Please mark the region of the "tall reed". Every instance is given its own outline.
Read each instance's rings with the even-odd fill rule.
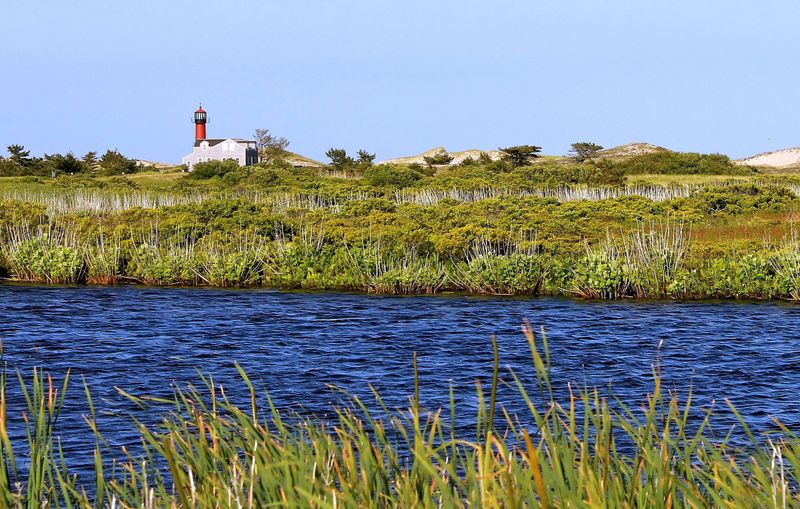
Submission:
[[[616,246],[610,243],[606,243],[591,248],[587,246],[585,257],[580,260],[575,268],[572,283],[574,293],[585,298],[615,299],[629,295],[633,285],[631,279],[630,267],[626,262],[623,252]]]
[[[635,274],[633,284],[638,297],[665,298],[670,296],[672,284],[685,262],[686,255],[690,234],[684,223],[671,224],[668,220],[664,225],[651,224],[647,226],[640,223],[634,231],[622,237],[626,261],[631,273]]]
[[[225,239],[220,242],[211,242],[200,251],[197,269],[197,276],[206,284],[217,287],[248,287],[260,285],[264,278],[267,262],[266,243],[262,237],[244,234],[234,239]]]
[[[462,261],[453,261],[449,268],[450,279],[456,288],[473,293],[499,295],[538,295],[549,270],[549,261],[537,251],[535,239],[527,239],[521,236],[516,239],[509,239],[503,242],[492,242],[485,239],[475,242],[466,252]]]
[[[631,232],[622,234],[619,240],[608,236],[606,241],[593,247],[587,245],[585,257],[579,260],[574,271],[573,284],[574,292],[586,298],[599,298],[612,299],[630,296],[642,298],[667,298],[673,295],[673,284],[685,262],[689,238],[689,234],[683,223],[673,224],[667,223],[660,226],[654,224],[646,225],[640,224]]]
[[[430,256],[421,256],[413,249],[404,249],[399,253],[381,247],[380,238],[373,242],[364,241],[360,246],[346,246],[348,268],[358,289],[365,289],[370,292],[389,294],[412,294],[435,293],[447,285],[447,274],[442,262],[437,258]]]
[[[33,229],[27,226],[9,229],[7,242],[0,243],[0,251],[8,264],[8,268],[19,280],[55,284],[70,284],[87,282],[87,267],[74,231],[58,227],[51,223]]]
[[[181,242],[167,241],[161,241],[156,237],[153,243],[143,242],[136,245],[129,251],[129,260],[126,271],[128,277],[145,284],[152,285],[196,285],[200,280],[199,274],[200,264],[195,251],[196,243],[193,239],[188,238]]]
[[[793,300],[800,300],[800,242],[797,237],[796,232],[793,232],[791,239],[786,242],[770,260],[775,271],[780,277],[784,286],[784,290],[790,295]]]
[[[113,191],[98,189],[53,189],[46,191],[0,191],[0,200],[17,200],[23,202],[37,203],[45,205],[49,213],[55,215],[78,213],[103,214],[135,208],[155,209],[161,207],[190,204],[196,204],[211,198],[210,194],[195,193],[191,194],[178,194],[163,192],[124,191]]]
[[[94,244],[86,244],[82,246],[83,254],[87,270],[87,282],[91,284],[115,284],[122,278],[125,271],[125,265],[126,261],[123,254],[121,243],[121,239],[119,235],[115,235],[110,238],[101,233],[97,238]]]

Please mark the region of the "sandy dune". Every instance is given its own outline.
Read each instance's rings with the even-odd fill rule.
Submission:
[[[781,168],[800,164],[800,148],[791,148],[762,154],[736,161],[739,164],[744,164],[752,166],[757,166]]]
[[[453,156],[452,165],[458,164],[468,157],[475,159],[479,158],[482,151],[478,150],[469,150],[457,152],[449,152],[443,147],[437,147],[417,155],[390,159],[382,161],[378,164],[410,164],[412,163],[425,164],[424,157],[429,156],[433,156],[439,153],[448,153]],[[495,150],[485,151],[494,161],[500,159],[501,153]]]

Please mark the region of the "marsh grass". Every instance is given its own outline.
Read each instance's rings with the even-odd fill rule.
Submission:
[[[539,295],[549,271],[549,260],[540,254],[535,238],[527,238],[519,235],[517,239],[509,239],[500,243],[482,239],[474,243],[464,255],[463,260],[453,260],[449,268],[450,279],[456,287],[472,293],[499,295]]]
[[[529,189],[482,188],[476,189],[455,188],[446,189],[424,188],[409,188],[395,191],[393,198],[396,203],[413,203],[418,205],[429,206],[435,205],[444,200],[451,200],[461,203],[473,203],[488,199],[503,197],[526,197],[551,198],[561,202],[588,201],[596,201],[619,198],[629,196],[640,196],[655,201],[664,201],[676,198],[685,198],[703,187],[689,185],[674,184],[666,186],[652,185],[639,185],[615,187],[577,185],[533,188]]]
[[[793,300],[800,300],[800,241],[798,240],[796,232],[793,231],[791,239],[786,242],[771,259],[771,263],[774,270],[780,277],[785,286],[784,287]]]
[[[691,234],[688,227],[683,223],[672,224],[668,221],[662,225],[650,224],[646,226],[640,223],[635,230],[628,234],[622,236],[622,240],[626,263],[630,267],[629,272],[634,274],[632,284],[638,297],[663,298],[669,297],[672,292],[672,286],[678,274],[685,264],[687,249]]]
[[[148,209],[200,204],[209,200],[224,199],[242,199],[250,202],[269,206],[274,212],[283,213],[299,210],[312,211],[324,209],[338,214],[346,204],[384,197],[396,204],[414,204],[424,206],[434,206],[445,200],[461,203],[472,203],[503,197],[527,197],[555,199],[560,202],[596,201],[638,196],[657,202],[685,198],[708,188],[724,188],[736,185],[738,181],[730,180],[696,183],[684,183],[670,182],[662,184],[639,183],[623,186],[563,185],[525,188],[467,187],[413,187],[398,189],[386,194],[377,190],[303,191],[289,191],[262,189],[228,189],[224,191],[192,190],[181,192],[105,189],[62,189],[54,188],[43,190],[15,189],[0,189],[0,201],[5,200],[41,204],[51,215],[86,214],[100,215],[139,208]],[[786,188],[795,195],[800,194],[800,186],[794,182],[782,183],[769,180],[760,183],[766,186]]]
[[[18,280],[33,282],[43,282],[53,284],[71,284],[87,282],[87,266],[76,236],[73,231],[55,226],[51,223],[40,226],[34,230],[27,226],[9,229],[7,242],[0,244],[0,251],[8,264],[8,268]]]
[[[115,284],[119,282],[125,271],[125,265],[126,261],[123,254],[120,237],[118,235],[108,239],[105,235],[100,234],[94,244],[87,244],[83,246],[83,256],[87,270],[87,283],[92,284]]]
[[[267,266],[266,241],[260,236],[251,236],[246,234],[233,239],[227,238],[220,242],[214,242],[200,252],[198,264],[197,275],[205,284],[217,287],[248,287],[260,285],[264,279]]]
[[[690,234],[684,223],[672,224],[668,222],[663,225],[650,224],[646,225],[640,223],[632,232],[620,235],[619,239],[609,236],[605,242],[586,248],[586,255],[578,262],[574,272],[573,284],[575,293],[586,298],[596,298],[613,299],[624,297],[653,298],[669,298],[677,293],[676,279],[684,266]]]
[[[193,227],[176,231],[160,227],[157,221],[135,233],[117,229],[108,234],[90,223],[77,224],[52,222],[8,227],[0,243],[0,277],[47,284],[107,284],[130,283],[164,286],[264,287],[288,289],[340,290],[388,294],[427,294],[451,291],[491,295],[574,295],[589,299],[649,298],[668,299],[739,298],[800,300],[800,245],[795,235],[778,245],[765,242],[759,250],[691,257],[691,228],[685,222],[642,223],[596,244],[586,244],[582,256],[542,249],[536,234],[477,235],[459,256],[446,257],[427,247],[403,244],[377,234],[365,234],[356,242],[337,237],[311,222],[290,230],[276,221],[269,232],[247,227],[235,233],[203,232]]]
[[[632,280],[633,279],[632,268],[626,259],[624,251],[618,246],[616,242],[609,238],[606,242],[592,247],[587,245],[585,255],[575,266],[572,280],[573,292],[583,298],[596,299],[615,299],[631,295],[634,286]]]
[[[22,190],[0,190],[0,200],[10,200],[41,204],[46,206],[50,214],[57,215],[80,213],[105,214],[109,212],[127,210],[135,208],[153,209],[163,207],[191,204],[197,204],[211,198],[212,194],[197,193],[185,194],[145,191],[129,191],[93,189],[58,189],[54,188],[40,191]]]
[[[347,246],[346,249],[350,272],[354,281],[354,289],[365,289],[372,293],[395,294],[427,294],[436,293],[448,284],[448,275],[443,263],[433,256],[421,256],[413,249],[404,249],[400,254],[388,252],[381,247],[380,240],[373,242],[364,242],[358,247]]]
[[[375,415],[364,401],[352,396],[349,405],[334,410],[332,419],[323,421],[285,415],[258,393],[240,367],[240,374],[250,401],[244,408],[233,404],[212,378],[204,378],[202,388],[179,389],[167,400],[119,392],[144,413],[169,404],[172,409],[157,426],[133,422],[141,440],[142,452],[135,455],[113,450],[97,428],[96,412],[88,389],[85,417],[88,429],[96,435],[96,446],[85,453],[95,464],[95,481],[89,486],[79,485],[60,452],[57,422],[67,394],[68,376],[60,389],[38,369],[29,381],[19,377],[25,401],[25,443],[12,445],[9,437],[5,373],[0,379],[0,501],[8,508],[73,507],[145,508],[378,507],[630,507],[649,508],[708,507],[800,507],[797,472],[800,465],[800,437],[778,422],[779,437],[761,438],[739,418],[742,431],[750,443],[744,450],[731,444],[730,437],[709,439],[713,418],[711,411],[693,412],[691,393],[684,400],[663,391],[659,370],[655,365],[652,388],[640,405],[629,407],[618,401],[613,405],[593,389],[570,394],[565,402],[556,401],[550,377],[550,357],[546,336],[523,329],[531,354],[532,385],[512,371],[508,374],[527,410],[514,416],[496,402],[501,366],[497,345],[493,340],[494,361],[488,393],[478,384],[473,438],[456,433],[453,427],[456,405],[451,389],[449,408],[421,411],[419,372],[415,355],[408,407],[391,411],[374,392],[381,416]],[[109,469],[104,455],[114,456]],[[23,455],[28,467],[19,468]]]
[[[151,242],[140,242],[129,250],[129,260],[126,272],[129,277],[144,284],[153,285],[195,285],[199,283],[200,279],[199,275],[200,263],[195,251],[196,243],[193,238],[188,238],[181,242],[171,241],[163,241],[155,236]]]

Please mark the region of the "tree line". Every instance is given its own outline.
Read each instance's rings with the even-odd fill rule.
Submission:
[[[357,158],[349,156],[344,148],[331,148],[325,153],[330,161],[330,166],[339,170],[370,167],[374,162],[375,154],[362,149],[358,151]],[[501,160],[516,168],[531,164],[535,159],[539,158],[542,147],[534,145],[518,145],[497,149],[501,154]],[[576,142],[571,145],[570,154],[573,159],[580,163],[596,157],[603,147],[593,142]],[[454,155],[442,150],[431,155],[422,157],[425,164],[429,167],[450,165],[454,159]],[[487,153],[482,152],[478,161],[486,163],[493,162]]]
[[[286,137],[274,135],[268,129],[260,128],[255,130],[254,135],[261,162],[271,162],[285,158],[288,154],[287,149],[290,143]],[[363,149],[358,150],[356,158],[347,154],[346,149],[331,147],[325,154],[329,161],[329,167],[342,171],[354,169],[366,169],[373,165],[376,155]],[[542,147],[528,144],[498,148],[502,160],[516,168],[531,164],[540,154]],[[572,144],[569,153],[572,159],[580,163],[595,158],[604,147],[592,142],[583,141]],[[434,154],[422,158],[428,167],[451,165],[455,156],[443,150]],[[479,162],[488,163],[492,161],[486,153],[481,153]]]
[[[30,151],[25,149],[24,145],[12,144],[7,147],[8,157],[0,156],[0,176],[56,176],[68,174],[83,174],[96,173],[108,175],[116,175],[132,173],[137,171],[138,166],[136,161],[125,156],[115,149],[110,149],[100,156],[95,151],[91,151],[80,157],[71,152],[64,154],[45,154],[41,157],[31,156]]]

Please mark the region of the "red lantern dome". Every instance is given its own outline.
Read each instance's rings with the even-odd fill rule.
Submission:
[[[195,111],[194,115],[195,131],[195,137],[196,141],[206,139],[206,132],[207,114],[200,103],[199,108]]]

